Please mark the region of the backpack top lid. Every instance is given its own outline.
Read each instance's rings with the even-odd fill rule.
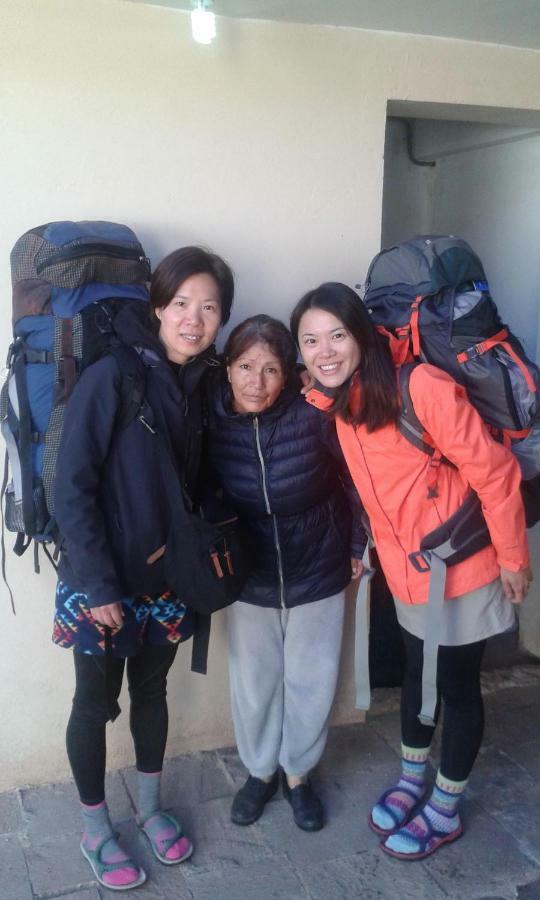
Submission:
[[[13,290],[13,324],[26,316],[53,314],[62,317],[71,317],[91,302],[111,298],[148,300],[147,284],[150,279],[150,263],[135,233],[125,225],[103,221],[59,221],[49,223],[30,229],[17,240],[11,253],[11,270]]]
[[[375,256],[368,270],[366,278],[366,291],[364,299],[367,304],[383,295],[401,294],[407,297],[426,296],[438,293],[443,287],[456,289],[467,284],[472,284],[482,290],[488,290],[487,280],[481,261],[466,241],[450,235],[451,236],[419,236],[384,250]]]

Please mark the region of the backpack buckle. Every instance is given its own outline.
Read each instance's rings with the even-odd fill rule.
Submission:
[[[431,568],[428,556],[424,551],[419,550],[408,554],[408,558],[415,569],[420,573],[424,574],[430,571]]]
[[[19,336],[9,345],[6,361],[6,369],[11,369],[14,358],[18,355],[20,349],[23,344],[22,340]]]

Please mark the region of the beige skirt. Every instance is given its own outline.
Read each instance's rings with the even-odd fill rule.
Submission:
[[[505,596],[500,578],[489,584],[452,599],[446,600],[443,607],[440,632],[438,642],[440,646],[459,646],[482,640],[514,629],[518,626],[514,606]],[[397,618],[400,626],[418,638],[424,639],[427,604],[405,604],[394,596]]]

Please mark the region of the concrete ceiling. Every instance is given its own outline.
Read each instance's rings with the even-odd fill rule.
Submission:
[[[213,11],[220,16],[349,27],[373,30],[409,33],[506,45],[540,50],[540,0],[214,0]],[[191,0],[128,0],[134,2],[184,10],[192,9]]]

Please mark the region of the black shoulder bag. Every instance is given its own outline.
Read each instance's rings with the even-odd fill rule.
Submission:
[[[206,616],[229,605],[237,599],[252,569],[237,517],[229,517],[215,522],[215,509],[212,517],[213,521],[204,518],[204,509],[194,513],[192,502],[183,489],[170,449],[164,437],[148,420],[152,415],[146,403],[138,419],[155,437],[156,449],[161,461],[161,471],[170,508],[171,522],[166,544],[159,548],[146,560],[150,566],[162,558],[166,583],[178,597],[198,613]]]

